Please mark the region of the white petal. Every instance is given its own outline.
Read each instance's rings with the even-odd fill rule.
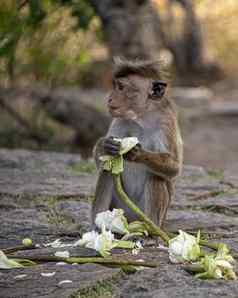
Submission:
[[[42,271],[41,276],[46,277],[50,277],[54,276],[56,272],[52,272],[44,273]]]
[[[233,267],[228,261],[224,260],[216,260],[216,265],[225,269],[233,269]]]
[[[123,138],[121,141],[121,149],[120,153],[123,154],[124,154],[131,150],[134,146],[138,144],[139,142],[137,137],[126,137],[128,138]]]
[[[18,275],[13,278],[15,279],[21,279],[26,277],[28,275],[26,274],[20,274],[22,275]]]
[[[57,257],[68,258],[70,257],[70,255],[69,251],[57,251],[57,253],[56,251],[54,255]]]
[[[8,258],[1,249],[0,252],[0,269],[8,269],[22,267],[24,266],[19,263],[13,260],[9,259]]]
[[[57,262],[56,265],[58,266],[67,265],[67,263],[65,262]]]
[[[141,251],[138,249],[132,249],[132,255],[139,255],[137,254]]]
[[[63,284],[70,283],[72,283],[72,280],[63,280],[58,283],[59,286]]]

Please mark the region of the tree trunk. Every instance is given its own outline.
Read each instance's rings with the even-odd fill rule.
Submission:
[[[147,10],[149,2],[148,0],[99,0],[90,0],[96,12],[99,16],[102,22],[106,39],[108,43],[111,56],[123,56],[127,58],[137,58],[146,59],[151,58],[151,52],[154,46],[150,43],[155,41],[155,37],[149,38],[147,37],[153,34],[151,27],[151,20]]]
[[[179,44],[176,52],[176,43],[173,53],[174,53],[175,63],[177,67],[179,72],[182,74],[200,71],[204,68],[205,64],[204,53],[204,48],[201,27],[199,22],[194,11],[193,4],[191,0],[172,0],[171,3],[176,1],[184,8],[185,12],[184,26],[183,35],[183,39]]]
[[[205,57],[205,47],[200,23],[195,13],[193,1],[189,0],[168,0],[168,13],[166,21],[162,21],[157,7],[151,10],[153,18],[154,29],[161,41],[164,47],[172,53],[174,60],[174,64],[179,75],[182,78],[190,81],[198,77],[208,78],[213,76],[215,79],[222,74],[219,66],[215,63],[208,61]],[[175,36],[177,21],[176,23],[175,17],[171,12],[171,8],[176,3],[178,3],[184,11],[184,15],[183,28],[181,34]]]

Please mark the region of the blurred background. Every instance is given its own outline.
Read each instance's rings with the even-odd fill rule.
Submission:
[[[93,146],[98,138],[104,135],[111,120],[106,110],[105,98],[111,86],[112,56],[124,56],[128,58],[161,59],[169,74],[168,78],[171,84],[170,95],[176,102],[184,141],[185,155],[185,163],[204,166],[219,175],[219,169],[229,169],[238,172],[237,160],[238,146],[238,37],[237,32],[238,0],[230,0],[87,0],[0,0],[0,148],[40,150],[79,153],[85,158],[90,158]]]

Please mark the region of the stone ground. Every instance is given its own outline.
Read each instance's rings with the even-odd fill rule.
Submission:
[[[83,163],[77,155],[36,152],[20,150],[0,150],[0,249],[18,246],[23,238],[30,237],[36,243],[42,244],[59,238],[66,242],[74,241],[80,237],[80,232],[89,222],[90,203],[94,192],[96,177],[91,168],[85,168]],[[57,265],[54,261],[23,269],[5,270],[0,271],[0,298],[61,297],[167,297],[182,297],[186,298],[195,297],[238,297],[238,281],[200,281],[188,273],[179,265],[170,264],[167,253],[151,247],[142,250],[135,258],[155,261],[159,264],[157,268],[142,270],[130,275],[123,273],[119,268],[110,268],[95,264],[77,265]],[[222,241],[230,245],[234,255],[238,257],[238,178],[233,172],[225,171],[205,171],[202,167],[185,166],[182,176],[178,179],[176,195],[169,212],[166,229],[172,232],[181,229],[195,233],[199,228],[207,238]],[[56,250],[47,248],[42,249],[22,251],[15,254],[22,256],[53,254]],[[96,256],[94,251],[76,248],[70,249],[71,255]],[[41,273],[56,272],[52,277],[41,276]],[[71,280],[67,283],[59,283],[64,280]],[[118,259],[121,254],[115,250]]]

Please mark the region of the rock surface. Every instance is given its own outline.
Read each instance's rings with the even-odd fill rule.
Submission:
[[[26,151],[22,150],[0,150],[0,249],[20,245],[23,238],[28,237],[32,238],[34,242],[42,244],[59,238],[66,242],[72,242],[80,237],[80,231],[89,225],[90,203],[94,193],[96,178],[95,174],[81,166],[83,161],[76,155]],[[0,298],[61,297],[180,297],[237,297],[238,289],[238,281],[200,281],[182,269],[180,265],[173,265],[169,263],[167,252],[162,252],[157,249],[146,248],[133,258],[158,261],[158,268],[142,270],[132,275],[121,274],[120,269],[91,264],[83,265],[65,265],[59,266],[54,262],[46,263],[27,268],[10,270],[0,270]],[[185,166],[182,176],[178,179],[176,195],[169,212],[166,229],[170,231],[176,231],[180,229],[195,232],[199,229],[209,238],[222,241],[229,244],[234,254],[238,254],[238,193],[237,176],[232,172],[208,172],[199,167]],[[17,252],[16,256],[24,256],[53,254],[56,249],[45,248],[41,249]],[[95,252],[76,250],[70,248],[71,255],[95,255]],[[41,276],[42,272],[56,272],[52,277]],[[59,284],[61,280],[69,280],[73,282]]]

